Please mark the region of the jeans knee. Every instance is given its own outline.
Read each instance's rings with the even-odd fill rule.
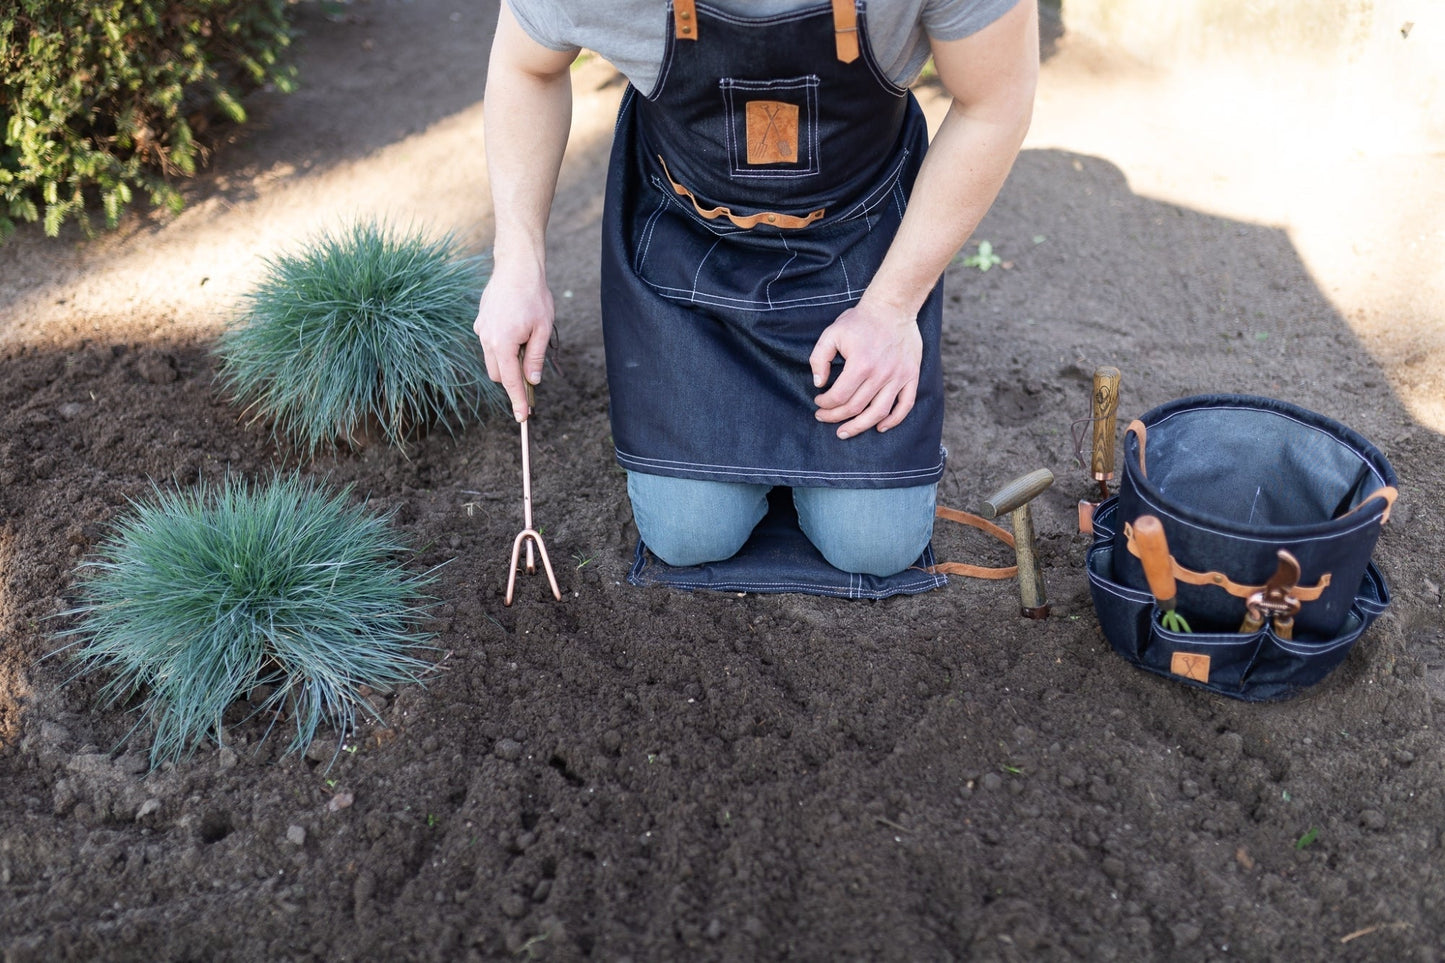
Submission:
[[[932,535],[936,495],[936,484],[899,489],[796,489],[795,494],[800,526],[830,565],[843,571],[885,577],[901,572],[920,558]]]
[[[675,478],[632,472],[627,481],[635,522],[642,540],[653,554],[669,565],[681,567],[708,563],[732,557],[743,545],[766,512],[768,487]]]

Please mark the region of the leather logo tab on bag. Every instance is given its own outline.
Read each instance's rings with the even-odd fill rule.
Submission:
[[[1172,654],[1170,669],[1173,674],[1202,683],[1208,683],[1209,679],[1211,656],[1202,654],[1185,652],[1176,652]]]
[[[746,102],[745,113],[747,148],[747,164],[754,165],[785,163],[797,163],[798,157],[799,109],[797,105],[777,101],[755,100]]]

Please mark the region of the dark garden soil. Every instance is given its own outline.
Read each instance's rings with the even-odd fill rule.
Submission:
[[[418,547],[417,568],[438,565],[437,669],[425,685],[373,697],[386,725],[365,724],[331,763],[334,732],[302,759],[251,723],[182,764],[149,771],[133,713],[97,708],[98,678],[76,678],[53,651],[78,564],[151,483],[187,486],[296,464],[218,391],[210,345],[262,256],[359,211],[416,212],[480,247],[488,237],[478,104],[494,2],[370,0],[324,12],[303,5],[302,92],[252,98],[255,123],[224,149],[179,219],[135,220],[96,242],[23,230],[0,254],[0,960],[59,960],[1439,959],[1445,956],[1445,759],[1435,725],[1445,703],[1445,629],[1442,625],[1442,345],[1440,304],[1400,293],[1405,268],[1435,264],[1415,247],[1439,198],[1440,158],[1348,155],[1337,168],[1254,177],[1250,150],[1149,111],[1164,82],[1092,52],[1051,21],[1036,128],[1003,194],[979,231],[1009,263],[950,270],[945,342],[948,398],[946,504],[973,509],[1001,482],[1041,466],[1058,476],[1034,514],[1053,615],[1025,621],[1012,583],[958,579],[927,595],[876,602],[637,589],[624,581],[636,538],[608,437],[595,262],[602,154],[620,86],[603,63],[577,71],[577,132],[552,227],[561,345],[533,421],[535,505],[565,596],[554,603],[541,576],[519,578],[516,605],[502,606],[510,544],[521,525],[518,439],[507,422],[304,464],[397,520]],[[1094,366],[1120,367],[1124,418],[1183,395],[1219,390],[1278,396],[1348,423],[1384,449],[1404,492],[1376,552],[1395,601],[1331,677],[1291,702],[1247,705],[1138,672],[1108,649],[1090,603],[1074,506],[1092,484],[1072,460],[1071,423],[1086,415]],[[1362,170],[1383,193],[1354,201],[1333,235],[1297,183],[1354,184]],[[941,557],[1002,564],[999,547],[953,526],[935,539]]]

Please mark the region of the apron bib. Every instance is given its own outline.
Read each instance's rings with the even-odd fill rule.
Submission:
[[[924,351],[916,405],[902,424],[882,435],[873,429],[843,442],[835,426],[817,421],[809,356],[821,332],[862,295],[895,235],[927,143],[926,123],[913,95],[889,82],[870,57],[862,4],[825,3],[794,13],[762,18],[740,17],[688,0],[676,0],[658,87],[649,98],[629,87],[622,102],[610,160],[604,213],[601,294],[612,427],[618,462],[628,470],[679,477],[788,486],[880,488],[933,484],[942,474],[941,282],[918,313]]]

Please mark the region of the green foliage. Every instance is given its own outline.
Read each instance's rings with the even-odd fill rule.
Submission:
[[[70,217],[91,231],[91,203],[98,203],[109,227],[139,193],[154,204],[178,210],[182,200],[170,179],[194,173],[205,152],[200,135],[214,117],[245,121],[242,95],[267,83],[287,92],[294,88],[294,69],[281,59],[292,37],[285,0],[3,0],[0,11],[0,240],[13,232],[16,221],[42,221],[52,237]]]
[[[486,275],[484,258],[462,256],[450,234],[436,241],[416,235],[397,236],[383,225],[369,221],[309,241],[300,252],[267,260],[268,273],[245,298],[242,316],[222,336],[215,350],[221,360],[220,379],[237,401],[272,423],[273,434],[309,454],[351,442],[376,429],[393,445],[400,446],[414,429],[440,424],[450,430],[492,408],[505,409],[505,392],[487,377],[478,339],[471,328]]]
[[[959,263],[966,267],[973,267],[982,272],[986,272],[993,267],[1002,263],[1002,258],[996,254],[990,241],[982,239],[979,243],[976,254],[961,257]]]
[[[400,683],[417,681],[430,665],[419,656],[430,649],[419,625],[430,603],[421,593],[434,577],[407,573],[394,559],[406,550],[386,519],[347,505],[350,488],[333,494],[292,474],[249,487],[236,480],[179,493],[156,492],[150,503],[136,504],[95,556],[82,564],[79,605],[63,614],[80,621],[61,635],[78,638],[66,647],[81,662],[81,671],[103,671],[111,675],[100,695],[111,706],[139,697],[140,726],[153,725],[152,765],[184,758],[205,738],[223,739],[223,714],[239,699],[270,690],[255,711],[276,720],[288,716],[296,728],[287,751],[306,751],[323,722],[334,725],[343,740],[359,712],[376,714],[361,695],[361,686],[384,692]]]

